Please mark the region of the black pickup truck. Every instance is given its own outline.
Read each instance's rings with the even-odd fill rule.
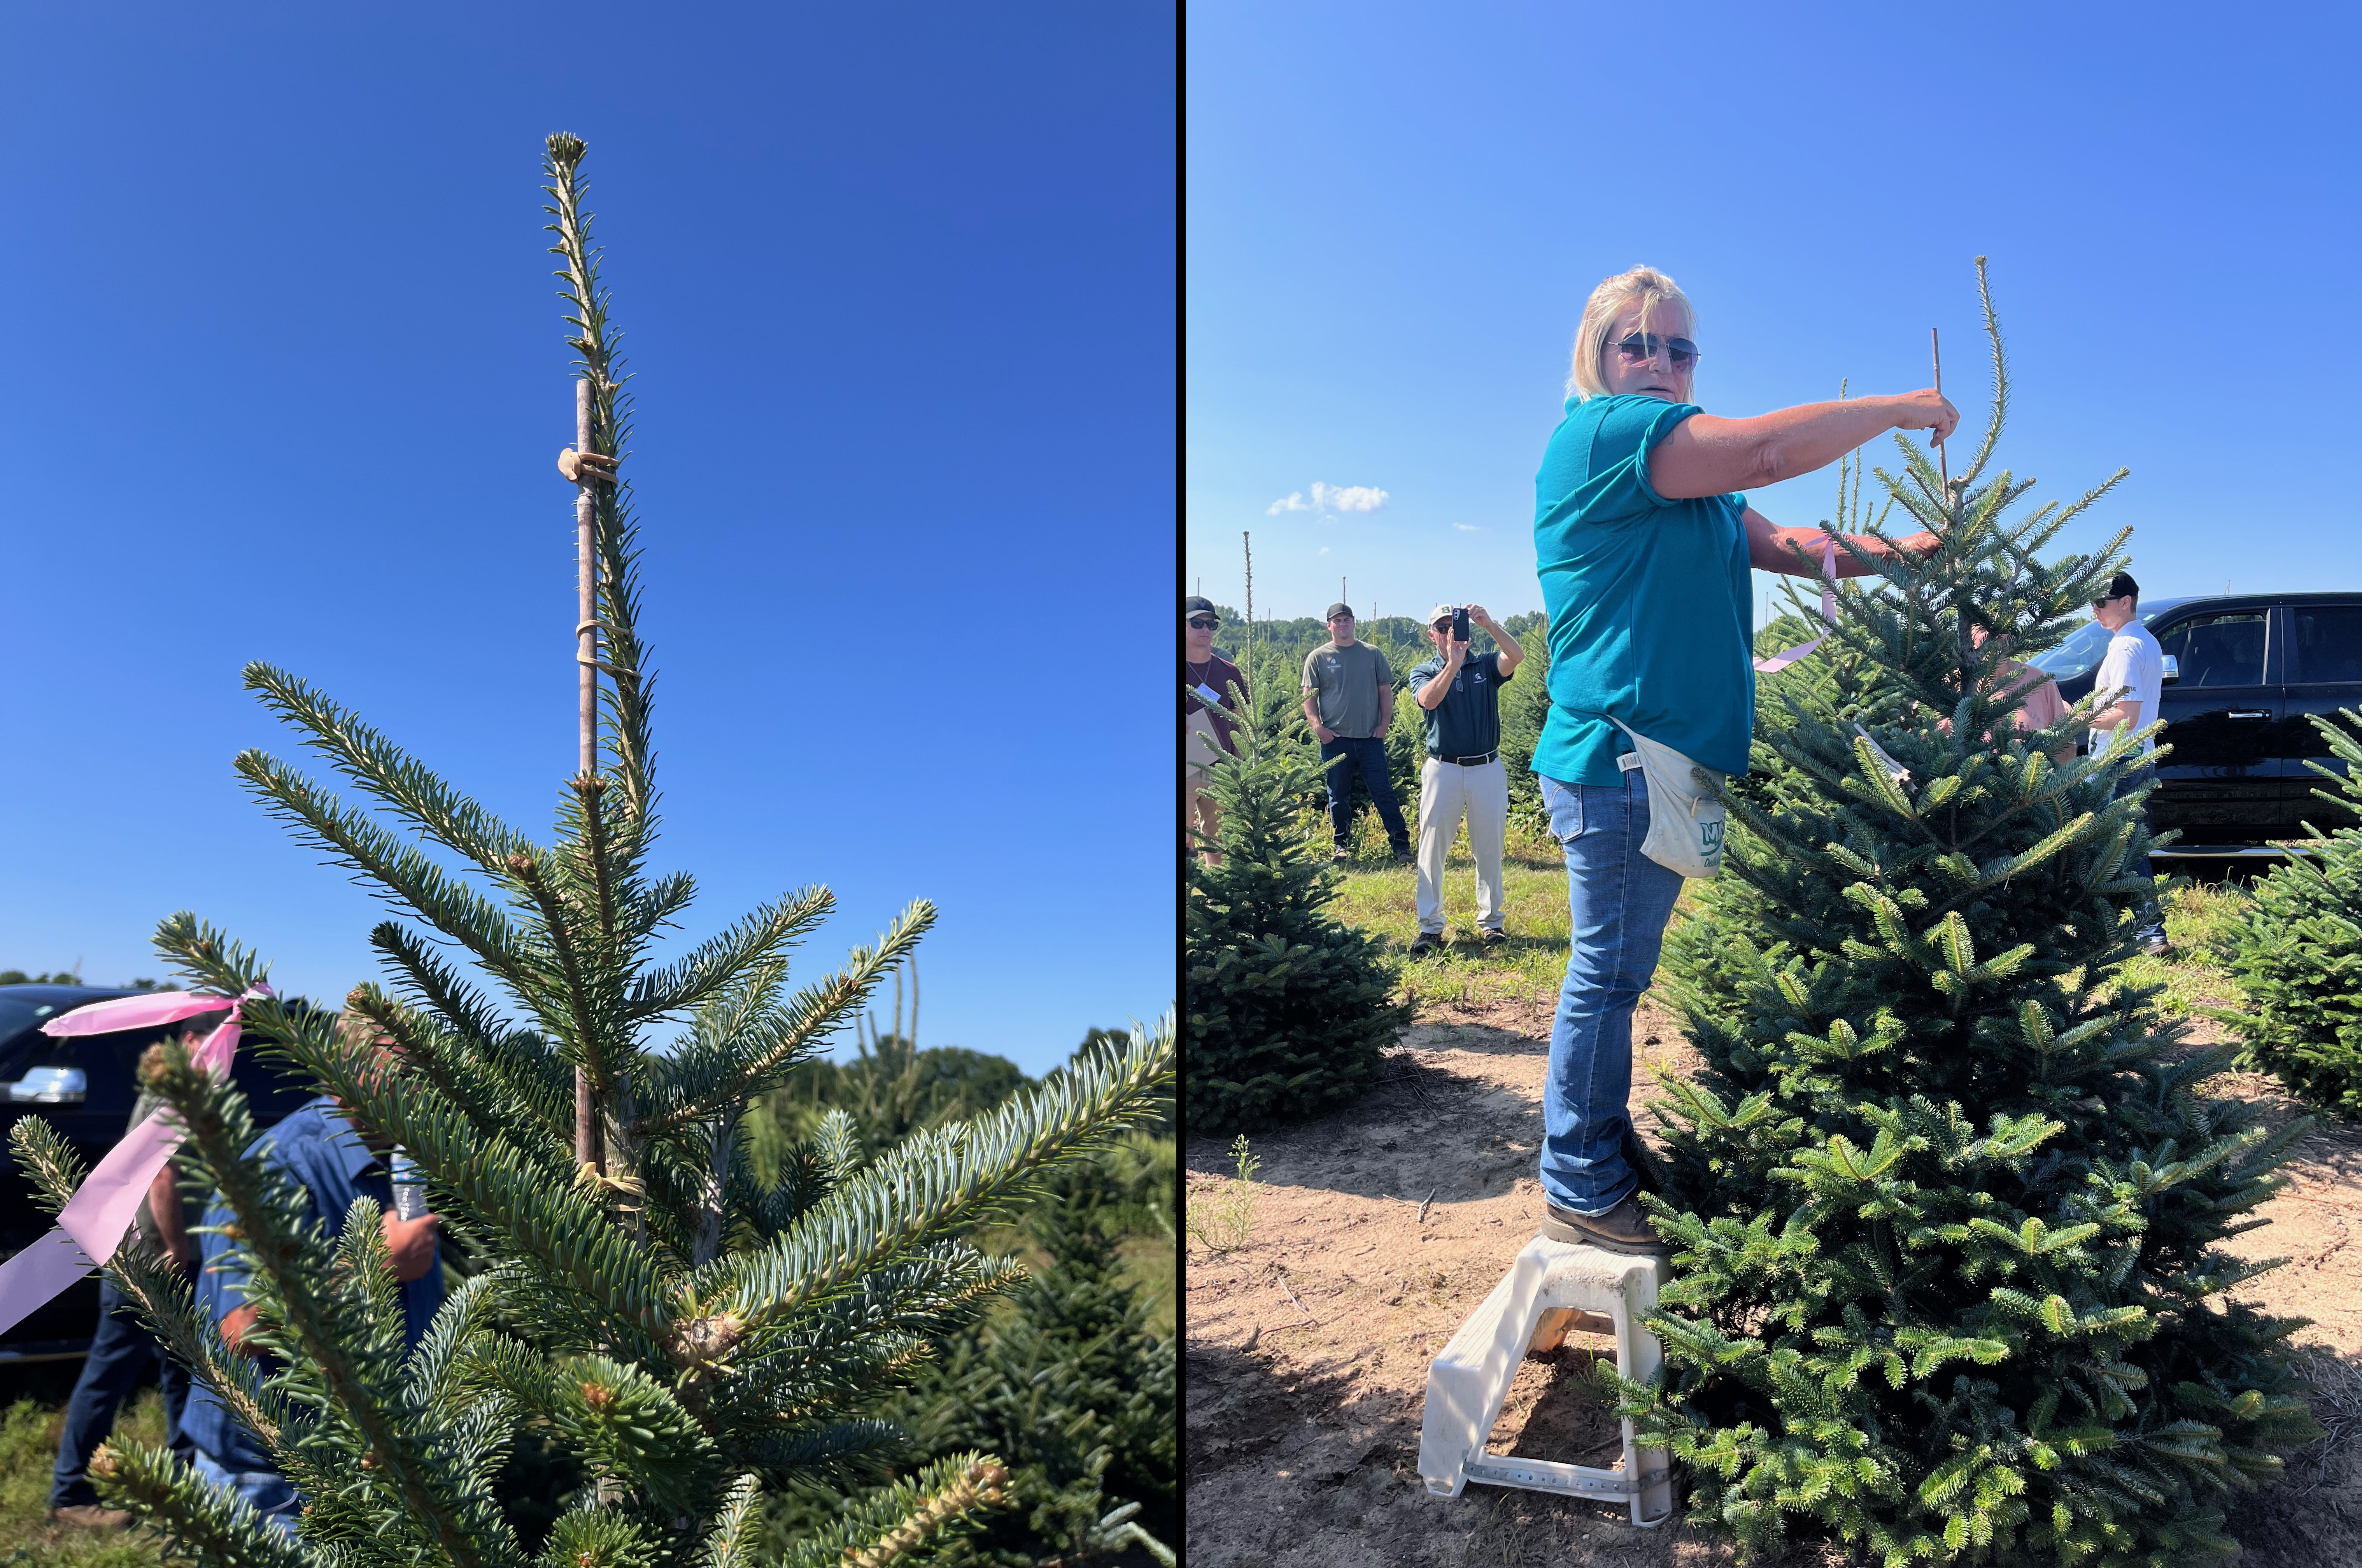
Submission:
[[[2189,860],[2276,859],[2275,840],[2304,840],[2306,821],[2326,830],[2355,825],[2355,816],[2313,795],[2326,783],[2305,764],[2312,760],[2343,771],[2308,716],[2362,707],[2362,593],[2292,593],[2155,599],[2140,605],[2139,617],[2168,657],[2159,706],[2172,751],[2158,766],[2159,787],[2149,798],[2154,830],[2179,829],[2181,839],[2158,854]],[[2034,662],[2053,675],[2070,704],[2089,694],[2111,635],[2094,622]]]
[[[134,1075],[138,1058],[149,1043],[215,1019],[58,1040],[39,1032],[43,1021],[130,991],[79,986],[0,985],[0,1258],[44,1235],[54,1222],[33,1200],[26,1177],[8,1152],[7,1133],[17,1120],[34,1113],[44,1117],[88,1165],[95,1165],[124,1135],[138,1092]],[[28,1363],[72,1360],[86,1354],[97,1320],[98,1281],[93,1274],[0,1335],[0,1369]],[[232,1079],[248,1095],[258,1124],[269,1127],[313,1097],[314,1089],[277,1062],[259,1057],[242,1040],[232,1065]]]

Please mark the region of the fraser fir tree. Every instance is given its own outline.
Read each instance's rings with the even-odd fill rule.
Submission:
[[[1220,865],[1190,861],[1186,870],[1185,940],[1187,1060],[1183,1075],[1187,1115],[1199,1131],[1224,1133],[1319,1115],[1349,1101],[1371,1085],[1381,1051],[1407,1019],[1408,1006],[1390,1000],[1394,976],[1373,938],[1325,912],[1339,892],[1339,872],[1318,853],[1300,824],[1297,802],[1321,784],[1299,711],[1277,694],[1294,686],[1266,678],[1253,688],[1232,741],[1237,752],[1210,769],[1220,814]]]
[[[2267,1134],[2241,1102],[2206,1096],[2226,1053],[2187,1049],[2124,973],[2143,883],[2126,870],[2144,844],[2136,799],[2114,791],[2136,760],[2131,737],[2059,764],[2092,702],[2036,736],[2013,727],[2023,699],[2003,663],[2055,646],[2116,566],[2124,533],[2097,555],[2040,554],[2114,478],[2070,505],[2014,510],[2033,482],[1989,469],[2008,395],[1999,330],[1984,295],[1995,377],[1992,417],[1977,455],[1948,485],[1920,450],[1880,481],[1896,508],[1941,543],[1844,591],[1816,679],[1783,683],[1754,747],[1755,787],[1730,795],[1734,830],[1725,874],[1668,948],[1677,997],[1705,1064],[1694,1083],[1671,1082],[1661,1195],[1643,1200],[1675,1252],[1676,1278],[1650,1321],[1665,1342],[1666,1380],[1636,1398],[1645,1432],[1687,1464],[1694,1515],[1760,1555],[1792,1531],[1840,1538],[1881,1563],[2184,1563],[2235,1552],[2221,1532],[2224,1496],[2274,1477],[2282,1450],[2315,1432],[2282,1344],[2295,1326],[2232,1299],[2268,1268],[2221,1251],[2281,1183],[2272,1172],[2301,1125]]]
[[[285,673],[254,664],[246,683],[385,816],[348,806],[281,760],[248,751],[236,767],[267,808],[412,917],[372,931],[390,983],[355,989],[347,1019],[249,1001],[245,1025],[337,1096],[363,1130],[409,1151],[447,1229],[477,1266],[412,1352],[373,1204],[361,1200],[333,1243],[305,1219],[302,1193],[245,1154],[258,1134],[243,1096],[171,1049],[155,1083],[187,1127],[182,1168],[235,1214],[229,1260],[248,1271],[267,1365],[229,1351],[177,1277],[127,1248],[108,1272],[302,1491],[306,1507],[292,1541],[151,1446],[113,1445],[92,1464],[103,1496],[161,1529],[177,1551],[203,1563],[479,1568],[732,1568],[750,1563],[767,1491],[840,1476],[901,1453],[906,1436],[872,1410],[1023,1270],[957,1238],[979,1221],[1007,1212],[1059,1165],[1145,1113],[1175,1059],[1172,1023],[1097,1053],[986,1114],[923,1130],[868,1159],[846,1114],[830,1115],[759,1185],[745,1160],[744,1112],[844,1028],[933,919],[922,903],[835,970],[790,991],[788,956],[832,908],[827,890],[811,886],[761,907],[669,964],[654,961],[654,939],[690,902],[691,878],[650,871],[656,795],[630,488],[601,485],[595,514],[605,731],[599,769],[566,781],[553,840],[540,844],[496,819],[348,711]],[[988,1454],[954,1453],[861,1498],[778,1561],[880,1564],[937,1546],[1001,1499],[1007,1472]],[[579,192],[579,140],[555,137],[546,167],[599,452],[624,455],[630,415]],[[523,1431],[555,1440],[591,1480],[541,1544],[518,1540],[492,1489],[504,1460]],[[189,984],[234,997],[260,981],[264,965],[225,935],[184,914],[163,922],[157,947]],[[43,1123],[26,1121],[15,1146],[54,1205],[71,1195],[82,1173]],[[596,1157],[577,1162],[574,1077],[587,1078]]]
[[[2275,1074],[2295,1095],[2347,1117],[2362,1115],[2362,828],[2345,827],[2325,833],[2315,827],[2311,856],[2293,856],[2254,886],[2254,903],[2233,926],[2231,970],[2246,1004],[2245,1012],[2218,1014],[2237,1027],[2245,1042],[2243,1063]],[[2349,808],[2362,802],[2362,711],[2348,709],[2332,718],[2312,718],[2346,772],[2341,776],[2316,763],[2310,764],[2336,784],[2336,793],[2316,788],[2314,794]]]

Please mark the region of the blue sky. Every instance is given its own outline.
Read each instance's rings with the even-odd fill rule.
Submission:
[[[2002,460],[2062,499],[2126,466],[2132,477],[2064,541],[2089,549],[2128,524],[2134,569],[2150,595],[2362,586],[2349,423],[2357,383],[2356,215],[2348,65],[2361,41],[2352,11],[2034,6],[1687,5],[1662,15],[1591,5],[1193,5],[1186,49],[1186,570],[1222,603],[1241,604],[1241,531],[1253,532],[1257,614],[1317,615],[1349,576],[1356,610],[1420,614],[1438,598],[1479,600],[1499,614],[1540,608],[1530,543],[1533,472],[1561,409],[1573,324],[1597,280],[1642,261],[1672,273],[1698,306],[1702,404],[1734,416],[1855,392],[1904,391],[1929,384],[1928,327],[1941,328],[1947,391],[1981,431],[1989,390],[1971,258],[1988,255],[2014,383]],[[1775,522],[1809,525],[1834,514],[1834,470],[1753,495]]]
[[[233,782],[237,750],[291,746],[237,684],[245,662],[265,658],[322,686],[510,819],[544,833],[574,750],[572,495],[551,461],[571,434],[571,393],[536,175],[546,132],[579,133],[640,411],[635,456],[666,828],[657,860],[701,879],[682,939],[701,938],[760,899],[825,882],[841,903],[800,965],[812,979],[921,895],[944,912],[922,955],[922,1041],[1003,1052],[1037,1072],[1063,1058],[1088,1026],[1157,1016],[1174,994],[1171,795],[1168,706],[1146,699],[1172,633],[1141,606],[1169,602],[1175,409],[1175,41],[1170,5],[1056,4],[1008,8],[574,7],[566,16],[510,6],[14,8],[0,30],[0,192],[14,238],[0,252],[8,373],[0,382],[6,739],[0,751],[0,967],[82,969],[95,982],[160,972],[146,940],[160,916],[193,907],[273,959],[281,987],[334,998],[371,970],[364,936],[379,907],[265,818]]]

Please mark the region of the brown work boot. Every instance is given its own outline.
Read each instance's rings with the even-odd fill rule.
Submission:
[[[118,1529],[127,1528],[132,1521],[132,1515],[127,1510],[112,1509],[94,1505],[77,1505],[49,1509],[48,1519],[50,1523],[92,1528]]]
[[[1541,1234],[1551,1241],[1593,1246],[1621,1254],[1639,1255],[1671,1255],[1673,1249],[1650,1229],[1635,1198],[1628,1195],[1610,1210],[1598,1215],[1581,1215],[1546,1202]]]

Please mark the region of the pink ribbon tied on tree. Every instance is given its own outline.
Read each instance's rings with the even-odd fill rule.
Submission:
[[[1835,540],[1824,540],[1820,615],[1827,624],[1834,625],[1835,609],[1833,587],[1835,577]],[[1753,660],[1753,668],[1760,673],[1775,673],[1789,666],[1812,653],[1825,639],[1826,634],[1808,642],[1792,647],[1771,656]]]
[[[4,1332],[115,1254],[155,1178],[184,1137],[183,1130],[160,1108],[125,1136],[93,1169],[61,1212],[57,1228],[0,1265],[0,1332]],[[192,1060],[218,1079],[227,1073],[240,1034],[242,1003],[271,994],[269,986],[257,984],[235,999],[218,994],[168,992],[119,998],[76,1009],[43,1023],[42,1032],[54,1037],[94,1036],[166,1025],[226,1008],[228,1016],[196,1048]]]

